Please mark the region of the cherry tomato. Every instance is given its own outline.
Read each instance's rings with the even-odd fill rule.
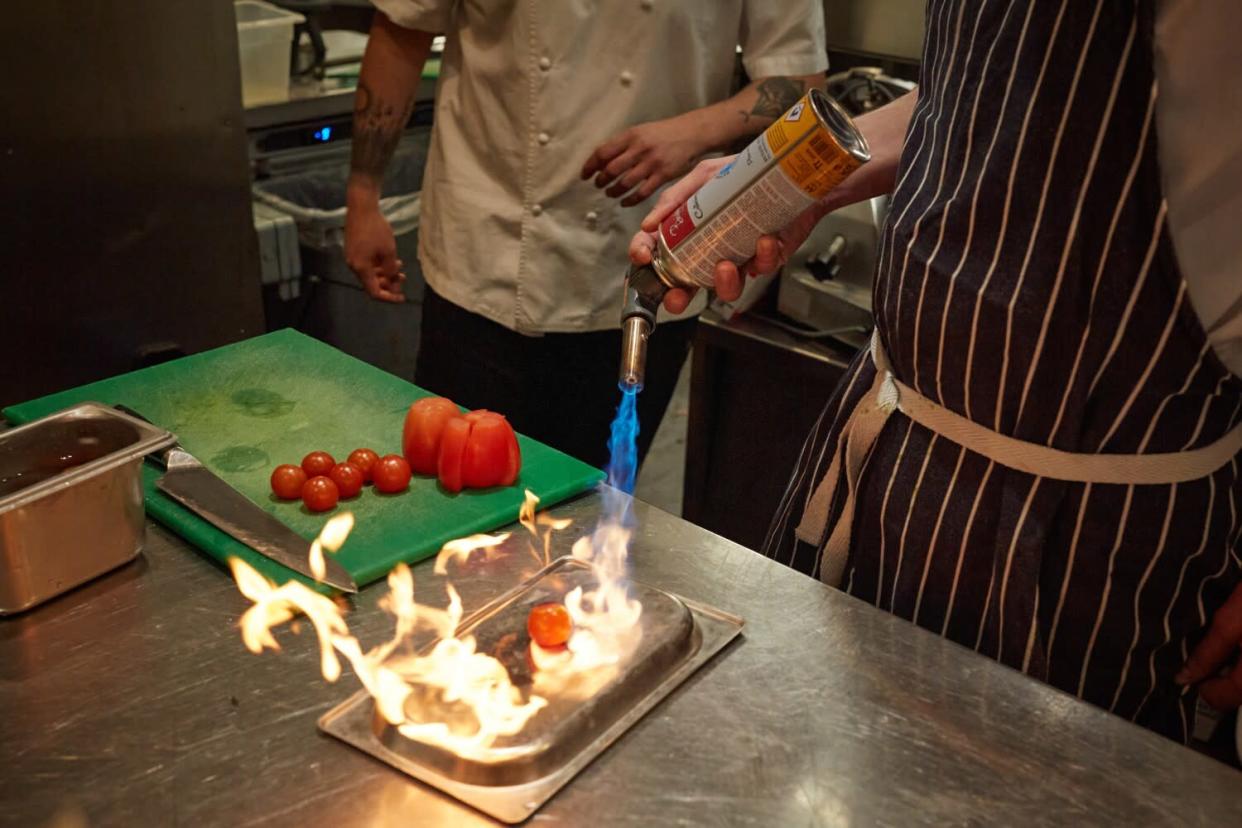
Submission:
[[[404,458],[395,454],[389,454],[380,459],[373,468],[373,479],[375,488],[379,491],[385,493],[394,493],[402,491],[408,487],[411,477],[410,466]]]
[[[510,485],[515,481],[520,463],[520,454],[515,455],[517,450],[516,437],[512,428],[503,416],[489,411],[475,411],[466,416],[472,425],[462,457],[462,485],[469,488],[483,488],[500,485]]]
[[[272,490],[277,497],[287,500],[294,500],[301,497],[302,488],[307,479],[307,473],[299,466],[288,464],[283,464],[276,467],[272,473],[270,480]]]
[[[464,416],[448,420],[443,431],[438,460],[438,478],[443,488],[450,492],[460,492],[463,487],[462,471],[464,454],[473,423]]]
[[[372,475],[373,467],[379,460],[378,454],[369,448],[359,448],[352,451],[348,457],[347,462],[358,468],[363,474],[365,483],[371,483],[373,479]]]
[[[301,464],[308,477],[326,476],[336,462],[332,456],[326,452],[322,451],[314,451],[304,457]]]
[[[573,626],[569,613],[562,603],[543,603],[533,607],[528,615],[527,628],[532,639],[541,647],[549,649],[563,646],[569,641]]]
[[[320,475],[312,477],[306,481],[302,488],[302,499],[307,509],[313,512],[321,512],[329,510],[336,506],[339,498],[339,491],[337,486],[330,477]]]
[[[364,484],[364,475],[360,468],[347,462],[334,465],[327,476],[336,484],[341,498],[351,498],[359,494]]]
[[[437,473],[438,461],[441,439],[446,423],[462,416],[456,404],[444,397],[422,398],[411,405],[404,422],[402,446],[403,452],[413,471],[422,474],[432,475]]]

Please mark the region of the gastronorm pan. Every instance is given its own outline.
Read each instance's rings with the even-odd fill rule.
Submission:
[[[31,423],[0,432],[0,615],[26,610],[133,559],[141,549],[146,536],[140,471],[144,456],[176,441],[173,434],[97,403],[85,402]]]
[[[741,632],[743,619],[639,583],[631,583],[629,595],[642,602],[642,638],[636,649],[584,697],[544,694],[548,702],[516,736],[499,738],[493,745],[489,756],[463,758],[442,747],[406,738],[375,712],[373,700],[362,690],[320,718],[320,729],[501,821],[516,823],[526,819],[600,753]],[[592,565],[570,558],[558,559],[520,586],[463,620],[458,635],[473,634],[480,652],[488,652],[506,665],[516,686],[531,686],[536,677],[525,655],[529,643],[525,621],[532,605],[559,600],[578,585],[590,590],[596,581]]]

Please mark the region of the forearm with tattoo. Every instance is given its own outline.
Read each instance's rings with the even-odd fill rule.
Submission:
[[[749,122],[752,117],[774,120],[795,104],[806,90],[806,84],[801,80],[785,77],[773,77],[760,81],[755,88],[758,96],[755,103],[749,112],[744,111],[740,113],[744,122]]]
[[[414,104],[414,95],[402,102],[383,99],[364,83],[360,81],[356,94],[351,145],[351,173],[370,179],[378,184],[382,180],[385,169],[395,150],[411,114]]]

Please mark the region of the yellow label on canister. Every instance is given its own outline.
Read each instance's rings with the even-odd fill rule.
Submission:
[[[813,198],[821,198],[859,166],[859,161],[839,146],[815,114],[807,96],[780,119],[768,127],[765,136],[773,154],[778,156],[789,143],[796,145],[778,160],[781,168],[791,180]]]

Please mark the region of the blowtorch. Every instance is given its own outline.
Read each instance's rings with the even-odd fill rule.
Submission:
[[[713,288],[715,264],[726,259],[739,265],[752,257],[758,237],[781,230],[870,158],[866,140],[845,111],[821,90],[813,88],[732,160],[662,221],[656,233],[656,245],[650,265],[631,266],[627,273],[621,317],[622,341],[619,384],[623,390],[638,391],[643,387],[648,339],[656,323],[656,314],[666,292],[673,287]]]

